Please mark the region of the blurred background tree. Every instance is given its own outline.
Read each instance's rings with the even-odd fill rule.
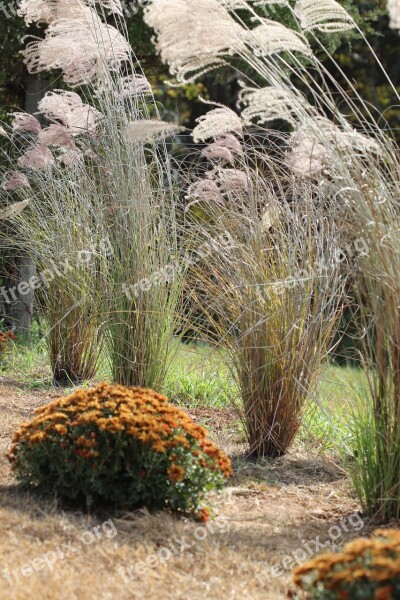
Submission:
[[[175,88],[168,86],[168,69],[157,56],[152,43],[152,32],[143,21],[143,10],[137,0],[124,4],[127,18],[131,42],[139,62],[152,84],[163,115],[169,120],[178,120],[187,127],[193,127],[196,118],[208,110],[199,100],[200,96],[234,107],[236,101],[237,83],[230,69],[222,69],[205,77],[202,82]],[[357,83],[358,88],[375,109],[380,112],[395,130],[399,128],[398,110],[393,106],[393,93],[377,63],[372,60],[371,54],[355,31],[344,34],[332,34],[321,36],[322,40],[340,63],[349,77]],[[16,15],[16,2],[0,3],[0,46],[2,57],[0,68],[0,119],[6,119],[9,111],[25,107],[26,76],[20,52],[25,28],[23,20]],[[400,87],[400,61],[398,32],[390,30],[386,7],[386,0],[341,0],[342,4],[354,17],[367,36],[370,43],[396,87]],[[294,25],[284,7],[272,5],[260,10],[269,18],[280,20],[288,26]],[[55,73],[53,84],[62,89],[62,83]],[[320,58],[324,60],[324,53],[316,51]]]

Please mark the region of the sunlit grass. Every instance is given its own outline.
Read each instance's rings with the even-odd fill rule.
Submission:
[[[306,449],[312,448],[322,452],[335,452],[340,447],[344,450],[351,447],[351,433],[348,425],[351,406],[359,403],[360,398],[369,397],[366,378],[362,370],[357,367],[329,365],[324,369],[320,379],[316,396],[308,400],[302,426],[296,440]],[[234,382],[220,354],[205,344],[182,344],[177,341],[173,349],[174,357],[163,391],[172,402],[190,409],[202,407],[220,409],[229,407],[241,401]],[[35,329],[31,344],[13,343],[3,359],[1,370],[2,377],[23,383],[30,389],[48,389],[53,387],[52,376],[46,342]],[[105,356],[96,375],[96,381],[111,381],[111,373]],[[84,382],[81,387],[85,387],[92,382]]]
[[[368,389],[366,376],[362,369],[352,366],[343,366],[329,365],[324,370],[319,381],[317,394],[314,398],[310,398],[307,404],[304,420],[298,438],[303,443],[307,445],[313,444],[316,449],[323,451],[336,451],[339,447],[343,450],[351,447],[351,433],[348,425],[351,406],[359,402],[360,397],[367,397]]]
[[[205,344],[188,345],[180,344],[175,356],[172,367],[168,375],[164,391],[174,403],[193,408],[203,406],[221,408],[229,406],[238,401],[238,392],[226,366],[220,355]]]

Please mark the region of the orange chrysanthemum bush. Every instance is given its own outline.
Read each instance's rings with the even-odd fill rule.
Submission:
[[[43,492],[56,494],[60,497],[92,505],[110,504],[116,507],[134,508],[144,506],[154,510],[165,508],[197,513],[205,492],[221,487],[224,481],[232,473],[228,457],[208,440],[204,428],[195,424],[185,412],[170,404],[165,397],[148,389],[126,387],[102,383],[96,387],[77,391],[36,410],[36,415],[31,422],[23,424],[15,434],[8,457],[19,480]]]
[[[344,548],[343,553],[338,554],[330,553],[320,555],[295,569],[294,576],[294,582],[302,591],[301,598],[324,600],[346,599],[351,600],[398,600],[400,596],[400,530],[387,530],[379,529],[374,531],[374,536],[370,539],[358,539],[347,544]]]

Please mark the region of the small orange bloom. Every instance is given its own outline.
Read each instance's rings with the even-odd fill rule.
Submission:
[[[175,482],[179,482],[183,480],[185,473],[184,469],[178,465],[174,464],[172,464],[168,469],[167,473],[170,480]]]
[[[198,520],[202,522],[207,522],[209,519],[209,511],[207,508],[203,508],[199,511],[198,516]]]
[[[377,600],[391,600],[392,598],[392,593],[394,588],[391,584],[387,586],[378,588],[375,592],[374,599]]]

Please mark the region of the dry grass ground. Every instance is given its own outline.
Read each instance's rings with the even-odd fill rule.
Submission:
[[[4,455],[15,427],[29,417],[33,409],[60,394],[54,391],[34,391],[2,377],[0,385],[0,565],[10,573],[0,573],[0,598],[6,600],[114,600],[136,599],[247,600],[278,600],[285,597],[291,577],[291,569],[280,569],[279,576],[268,576],[264,585],[260,579],[266,566],[278,565],[284,557],[304,548],[307,542],[313,552],[316,540],[327,543],[331,538],[330,532],[340,530],[339,545],[360,534],[345,519],[358,509],[348,481],[338,466],[317,456],[307,456],[295,450],[287,458],[263,465],[250,465],[243,460],[234,417],[228,410],[222,410],[217,424],[212,409],[199,409],[191,412],[193,418],[206,424],[219,443],[234,457],[235,475],[222,495],[212,499],[217,520],[201,524],[167,514],[150,515],[145,512],[126,515],[92,515],[68,512],[59,508],[55,502],[47,502],[17,490]],[[369,533],[370,527],[367,523],[361,533]],[[113,524],[102,525],[111,517]],[[97,525],[97,534],[89,533]],[[151,568],[143,567],[147,559]],[[42,560],[45,555],[48,565]]]

